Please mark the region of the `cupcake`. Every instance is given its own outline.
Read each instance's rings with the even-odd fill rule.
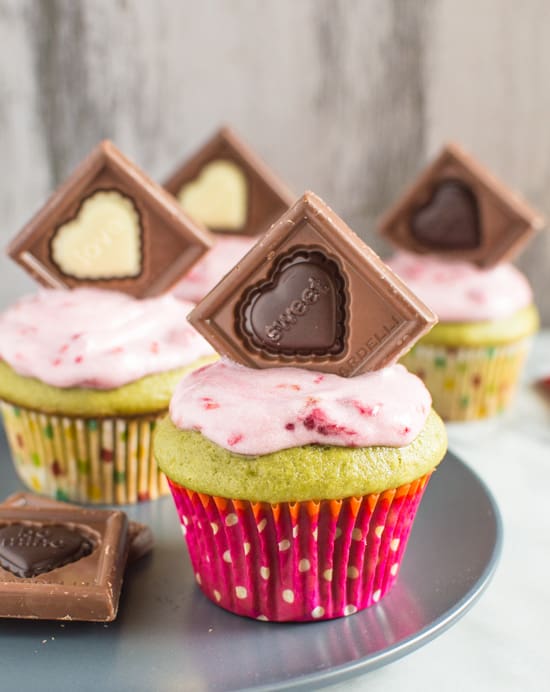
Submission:
[[[508,262],[487,269],[462,261],[450,261],[434,256],[421,256],[398,251],[387,263],[439,317],[439,323],[403,357],[402,362],[425,382],[432,395],[435,408],[444,419],[457,421],[478,419],[497,414],[505,410],[513,398],[529,349],[531,338],[538,328],[539,320],[529,283],[520,271]]]
[[[22,299],[0,315],[0,403],[15,466],[23,482],[36,491],[59,499],[87,503],[130,503],[155,498],[167,492],[166,484],[156,465],[152,450],[152,433],[157,421],[165,414],[176,382],[188,371],[218,357],[211,347],[185,320],[191,305],[163,293],[209,246],[207,232],[194,225],[168,194],[147,178],[109,142],[103,142],[89,156],[11,244],[8,252],[42,283],[49,287]]]
[[[184,210],[193,218],[207,227],[212,233],[216,245],[175,285],[174,296],[196,303],[203,298],[246,253],[254,245],[258,238],[294,201],[295,197],[278,177],[238,135],[228,127],[222,127],[201,147],[175,170],[165,183],[165,187],[178,201]]]
[[[177,383],[186,372],[215,358],[214,350],[185,320],[191,306],[169,295],[141,300],[117,292],[83,287],[71,291],[46,289],[24,298],[0,315],[0,398],[5,427],[16,469],[23,482],[37,492],[64,500],[88,503],[127,503],[156,498],[168,490],[156,467],[151,446],[152,432],[157,422],[166,412],[171,395]]]
[[[225,360],[193,372],[178,385],[167,418],[159,424],[155,436],[155,451],[160,467],[168,477],[199,586],[212,601],[237,614],[274,621],[328,619],[351,614],[381,600],[396,580],[416,510],[431,474],[446,452],[444,425],[430,407],[430,396],[421,381],[399,364],[351,378],[296,368],[251,369]]]
[[[403,363],[424,380],[433,397],[434,407],[444,419],[458,421],[480,419],[503,412],[511,402],[528,352],[531,338],[538,328],[539,320],[529,282],[510,262],[543,223],[541,217],[457,145],[450,144],[380,222],[380,230],[400,249],[387,263],[439,317],[439,324],[404,356]]]
[[[170,484],[197,581],[208,598],[229,611],[262,621],[312,621],[349,615],[379,602],[395,583],[416,512],[429,479],[446,452],[446,432],[422,381],[394,361],[436,321],[434,316],[345,224],[317,197],[307,192],[266,234],[238,266],[191,313],[190,320],[227,358],[194,371],[176,387],[169,414],[155,429],[155,455]]]

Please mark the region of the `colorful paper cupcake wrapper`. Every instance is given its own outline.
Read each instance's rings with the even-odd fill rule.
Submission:
[[[498,414],[505,410],[512,401],[530,347],[531,339],[527,338],[508,345],[484,347],[466,347],[456,348],[418,343],[401,361],[410,371],[421,377],[431,394],[434,408],[443,419],[457,421],[480,419]]]
[[[129,504],[157,498],[170,492],[165,477],[158,469],[153,457],[152,436],[156,421],[163,417],[135,419],[111,418],[102,419],[61,417],[23,408],[0,401],[7,436],[16,470],[22,481],[33,491],[66,501],[96,504]]]
[[[189,490],[169,480],[197,582],[207,597],[220,606],[236,614],[269,621],[312,621],[346,616],[377,603],[391,589],[397,576],[416,511],[429,478],[429,474],[409,484],[378,494],[334,500],[274,504],[249,502],[209,496]]]

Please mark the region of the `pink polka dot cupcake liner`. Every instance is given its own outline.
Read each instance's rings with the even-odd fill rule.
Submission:
[[[453,421],[463,421],[481,419],[499,414],[508,408],[513,400],[521,373],[530,348],[531,338],[526,338],[511,344],[497,346],[456,348],[445,346],[417,344],[400,360],[406,367],[421,378],[432,395],[434,409],[443,419]]]
[[[155,424],[163,416],[142,418],[80,418],[51,415],[0,402],[6,432],[15,468],[23,483],[35,492],[61,500],[89,504],[130,504],[153,499],[170,493],[165,477],[158,469],[153,456],[152,438]]]
[[[216,604],[236,614],[266,621],[314,621],[348,616],[377,603],[389,592],[397,577],[415,515],[430,473],[410,483],[381,493],[345,499],[273,504],[233,500],[210,496],[187,489],[169,480],[197,583],[206,596]]]

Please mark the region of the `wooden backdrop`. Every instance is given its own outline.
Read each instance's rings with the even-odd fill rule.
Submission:
[[[550,217],[550,2],[544,0],[149,0],[0,0],[0,241],[3,246],[100,138],[109,137],[159,181],[223,121],[232,124],[299,193],[308,187],[319,193],[365,238],[383,252],[384,248],[371,230],[377,217],[446,139],[455,138]],[[546,323],[550,325],[550,236],[543,231],[518,261],[533,283]],[[32,286],[21,270],[3,257],[0,261],[0,308]]]

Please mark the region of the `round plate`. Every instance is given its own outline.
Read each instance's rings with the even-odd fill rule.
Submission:
[[[117,620],[111,624],[4,620],[0,626],[0,660],[4,687],[21,690],[34,689],[39,679],[41,689],[63,688],[96,691],[99,679],[104,692],[119,690],[270,690],[318,687],[382,666],[424,645],[460,618],[482,593],[494,571],[500,553],[502,530],[498,509],[488,489],[466,465],[449,453],[429,483],[416,520],[395,589],[376,606],[346,618],[318,623],[294,624],[263,623],[232,615],[209,602],[195,584],[172,502],[169,498],[127,509],[130,516],[151,525],[157,538],[154,553],[128,569]],[[5,494],[20,489],[4,443],[0,450],[0,486]]]

